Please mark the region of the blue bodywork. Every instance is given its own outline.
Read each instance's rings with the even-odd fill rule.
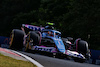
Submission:
[[[36,45],[32,47],[32,50],[39,50],[40,51],[52,52],[52,53],[55,53],[55,52],[61,53],[75,58],[81,58],[81,59],[85,59],[85,57],[81,54],[75,51],[70,51],[70,50],[67,50],[65,49],[65,46],[61,38],[61,32],[57,31],[57,30],[50,29],[48,28],[48,29],[46,28],[46,29],[44,27],[32,26],[32,25],[23,24],[22,26],[28,27],[27,28],[32,29],[33,31],[40,31],[42,35],[42,36],[44,43],[49,41],[49,40],[52,40],[51,42],[53,41],[54,44],[55,44],[55,45],[53,45],[53,47],[51,46],[51,47],[46,47],[45,45],[41,45],[41,46],[40,45]],[[52,45],[52,43],[50,45]],[[45,44],[48,45],[48,44]],[[42,40],[41,41],[42,41]],[[55,46],[56,45],[56,46]]]
[[[61,36],[61,33],[60,32],[55,30],[45,29],[42,34],[42,37],[46,38],[44,37],[52,39],[57,47],[57,49],[60,51],[58,52],[65,53],[65,46],[60,36]],[[49,36],[48,33],[45,32],[52,32],[52,35],[54,36]],[[56,36],[56,34],[57,34],[57,35]]]

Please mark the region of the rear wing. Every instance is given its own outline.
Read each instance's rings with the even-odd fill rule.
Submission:
[[[22,24],[22,27],[25,27],[34,31],[42,31],[46,28],[43,27],[35,26],[34,25]]]

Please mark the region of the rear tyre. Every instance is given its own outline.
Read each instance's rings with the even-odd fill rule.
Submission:
[[[17,50],[15,49],[20,50],[23,48],[23,41],[24,35],[25,33],[21,30],[17,29],[13,29],[10,36],[10,40],[9,44],[10,44],[9,48]]]

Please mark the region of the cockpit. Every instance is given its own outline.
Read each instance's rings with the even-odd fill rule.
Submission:
[[[44,30],[42,33],[42,37],[50,36],[53,37],[60,38],[61,37],[61,33],[59,31],[53,30]]]

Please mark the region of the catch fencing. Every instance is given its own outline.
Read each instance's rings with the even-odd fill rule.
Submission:
[[[0,36],[0,46],[3,48],[9,48],[9,39],[11,38],[8,37]]]

